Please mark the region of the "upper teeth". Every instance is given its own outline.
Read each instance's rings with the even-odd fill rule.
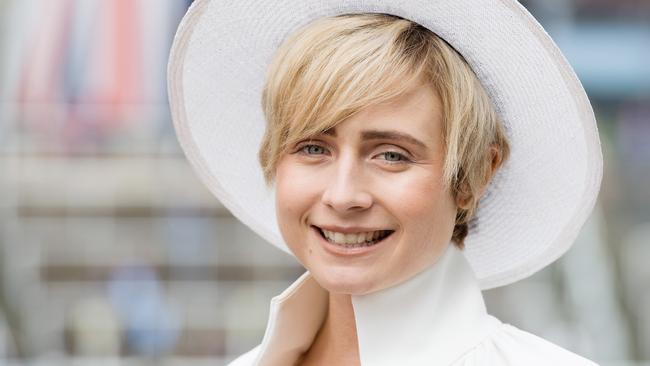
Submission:
[[[343,233],[325,230],[326,229],[322,229],[323,233],[329,240],[339,244],[355,244],[362,243],[366,241],[372,241],[384,236],[390,231],[386,230],[382,230],[369,232],[353,233]]]

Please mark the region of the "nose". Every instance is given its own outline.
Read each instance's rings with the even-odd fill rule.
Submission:
[[[373,202],[373,198],[368,189],[368,185],[364,183],[362,168],[355,163],[353,158],[341,159],[333,166],[333,174],[326,184],[326,188],[323,192],[322,201],[325,205],[342,214],[364,210],[372,206]]]

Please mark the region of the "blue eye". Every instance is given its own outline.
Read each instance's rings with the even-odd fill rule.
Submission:
[[[382,155],[383,155],[385,160],[391,162],[395,162],[406,161],[407,159],[402,154],[392,151],[388,151],[381,154]]]
[[[325,150],[322,146],[311,144],[307,144],[309,145],[304,145],[300,150],[310,155],[314,155],[323,154]]]

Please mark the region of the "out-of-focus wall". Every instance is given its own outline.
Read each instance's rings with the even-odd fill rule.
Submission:
[[[89,365],[112,360],[116,364],[222,364],[259,343],[266,325],[269,301],[304,271],[296,261],[267,244],[231,216],[196,179],[177,144],[167,105],[165,72],[167,55],[175,29],[190,1],[124,0],[98,1],[72,0],[0,0],[0,364]],[[597,115],[605,162],[603,185],[597,208],[572,249],[552,266],[517,284],[484,292],[490,313],[605,365],[650,365],[650,249],[650,67],[650,2],[627,0],[533,0],[522,3],[540,20],[574,66],[589,95]]]

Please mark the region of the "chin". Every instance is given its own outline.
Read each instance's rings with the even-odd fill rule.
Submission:
[[[318,270],[310,271],[319,284],[330,293],[334,293],[354,295],[364,295],[378,290],[377,285],[377,278],[367,272],[349,268],[341,268],[335,269],[330,267],[322,270]]]

